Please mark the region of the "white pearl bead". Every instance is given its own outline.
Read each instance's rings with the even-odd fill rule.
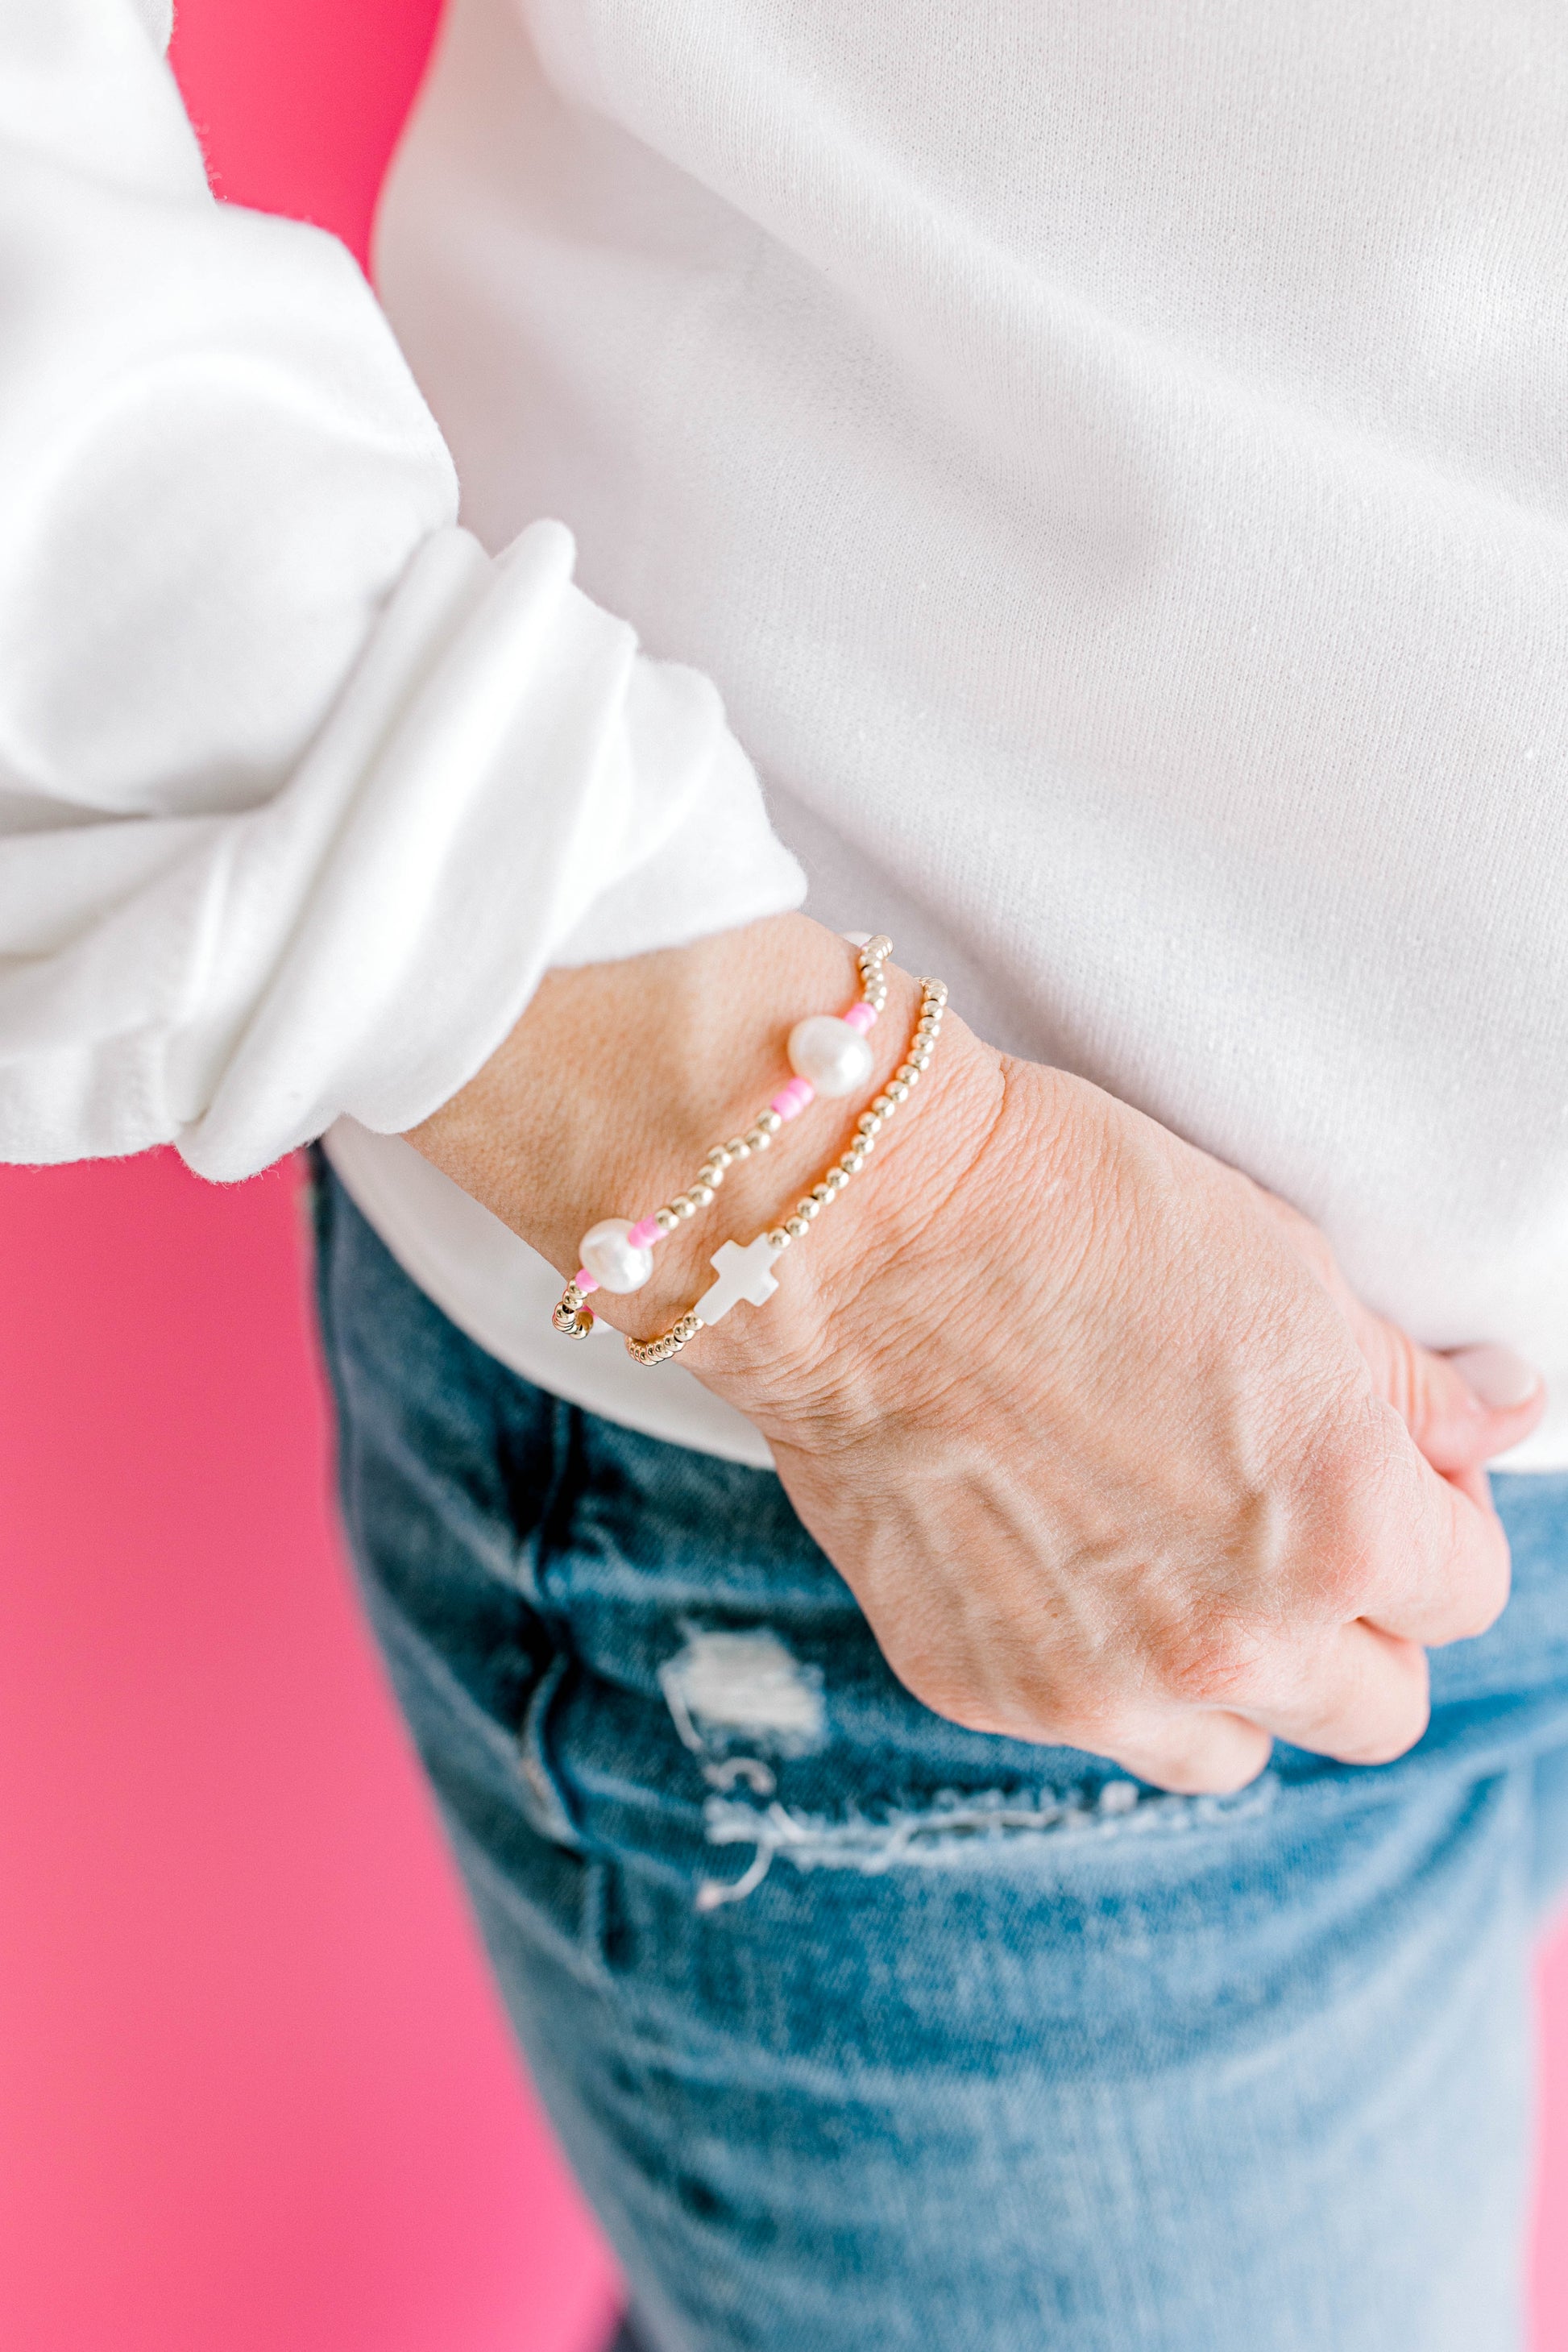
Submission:
[[[853,1025],[836,1016],[818,1013],[795,1024],[789,1035],[787,1052],[792,1069],[813,1086],[818,1095],[836,1098],[851,1093],[868,1083],[874,1065],[870,1045]]]
[[[613,1218],[599,1222],[585,1234],[580,1244],[580,1262],[606,1292],[626,1295],[642,1288],[651,1276],[654,1260],[651,1248],[631,1246],[626,1239],[632,1229],[631,1220]]]

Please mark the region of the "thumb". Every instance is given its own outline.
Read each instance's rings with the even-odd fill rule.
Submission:
[[[1510,1349],[1491,1343],[1469,1347],[1444,1355],[1424,1348],[1401,1328],[1357,1306],[1350,1318],[1355,1336],[1371,1370],[1376,1392],[1400,1414],[1419,1451],[1438,1473],[1452,1476],[1476,1469],[1521,1440],[1538,1423],[1545,1403],[1545,1387],[1538,1372]]]

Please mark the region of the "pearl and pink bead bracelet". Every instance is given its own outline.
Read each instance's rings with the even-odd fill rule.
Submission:
[[[581,1265],[568,1290],[577,1295],[569,1310],[564,1297],[552,1315],[556,1328],[572,1337],[586,1337],[595,1319],[581,1303],[599,1287],[619,1296],[637,1292],[652,1277],[654,1247],[668,1234],[711,1202],[729,1166],[767,1150],[784,1124],[800,1115],[819,1096],[837,1099],[867,1084],[875,1063],[867,1035],[886,1005],[887,985],[882,967],[892,948],[887,935],[876,935],[858,950],[861,994],[843,1016],[815,1014],[799,1021],[790,1032],[786,1049],[793,1074],[746,1130],[707,1153],[694,1183],[641,1219],[605,1218],[591,1227],[580,1244]]]
[[[942,981],[922,980],[921,1007],[905,1062],[857,1120],[857,1132],[848,1149],[796,1202],[794,1212],[743,1246],[727,1240],[709,1261],[719,1277],[671,1328],[647,1341],[626,1339],[626,1352],[640,1365],[652,1365],[666,1361],[741,1301],[762,1307],[779,1287],[771,1268],[791,1244],[805,1241],[816,1218],[835,1202],[865,1164],[886,1121],[895,1114],[931,1064],[940,1033],[948,992]]]
[[[699,1183],[644,1221],[605,1220],[583,1239],[584,1265],[563,1292],[551,1317],[555,1328],[570,1337],[587,1337],[596,1319],[584,1303],[595,1287],[627,1293],[642,1287],[651,1274],[654,1242],[713,1199],[710,1173],[767,1145],[783,1123],[820,1093],[831,1096],[851,1092],[856,1060],[837,1033],[847,1033],[865,1052],[860,1081],[869,1076],[872,1062],[864,1036],[885,1004],[887,990],[880,965],[892,948],[880,935],[861,950],[863,997],[844,1019],[813,1015],[791,1032],[790,1053],[797,1076],[773,1097],[769,1109],[742,1139],[710,1156]],[[644,1343],[626,1338],[626,1351],[641,1365],[664,1362],[737,1303],[763,1304],[778,1287],[771,1266],[794,1241],[805,1239],[815,1220],[860,1171],[886,1120],[905,1102],[931,1064],[940,1034],[948,991],[939,980],[921,981],[921,1005],[904,1062],[856,1122],[857,1133],[847,1149],[785,1217],[744,1246],[727,1240],[710,1261],[719,1278],[672,1328]],[[590,1253],[616,1278],[595,1273]]]

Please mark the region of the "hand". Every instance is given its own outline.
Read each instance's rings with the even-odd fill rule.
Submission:
[[[884,1179],[903,1219],[816,1266],[819,1322],[769,1370],[745,1363],[715,1381],[765,1427],[796,1508],[856,1591],[895,1671],[929,1706],[974,1727],[1088,1748],[1165,1787],[1215,1790],[1244,1785],[1266,1762],[1271,1734],[1351,1762],[1382,1762],[1414,1744],[1427,1718],[1424,1647],[1483,1631],[1507,1599],[1507,1543],[1477,1484],[1477,1464],[1534,1423],[1541,1400],[1489,1413],[1455,1370],[1349,1300],[1320,1235],[1242,1178],[1080,1081],[992,1055],[949,1027],[945,1101],[922,1101]],[[1411,1423],[1455,1481],[1439,1477],[1412,1440]]]
[[[1352,1762],[1384,1761],[1420,1737],[1427,1707],[1424,1647],[1483,1631],[1507,1598],[1508,1548],[1479,1483],[1479,1464],[1528,1432],[1542,1399],[1489,1412],[1451,1367],[1377,1322],[1345,1296],[1320,1236],[1246,1180],[1080,1080],[994,1055],[950,1013],[937,1063],[854,1187],[790,1254],[766,1310],[740,1309],[692,1343],[682,1360],[765,1430],[795,1506],[856,1591],[894,1670],[926,1705],[973,1727],[1089,1748],[1175,1790],[1231,1790],[1261,1769],[1273,1735]],[[723,944],[553,979],[500,1056],[414,1140],[570,1272],[578,1232],[599,1215],[651,1206],[768,1086],[790,1020],[848,994],[848,951],[816,927],[790,918]],[[706,1256],[727,1231],[747,1237],[844,1145],[826,1105],[723,1193],[700,1238],[671,1237],[651,1291],[595,1303],[642,1337],[667,1326],[703,1285]],[[904,1044],[915,1000],[903,982],[875,1034],[889,1069]]]

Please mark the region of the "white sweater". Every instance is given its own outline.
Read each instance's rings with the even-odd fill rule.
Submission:
[[[392,319],[444,445],[353,266],[319,233],[212,205],[142,1],[0,0],[5,332],[0,367],[0,1150],[46,1160],[174,1141],[205,1173],[238,1176],[343,1116],[330,1148],[394,1249],[502,1360],[629,1422],[756,1460],[761,1442],[675,1366],[643,1373],[608,1339],[572,1350],[544,1320],[555,1277],[394,1138],[479,1066],[548,964],[674,942],[796,901],[843,928],[885,928],[996,1043],[1076,1068],[1284,1192],[1323,1223],[1362,1293],[1435,1345],[1506,1339],[1542,1363],[1563,1402],[1521,1461],[1568,1462],[1568,18],[1458,0],[1101,0],[1068,11],[1006,0],[458,0],[384,212],[378,268]]]

